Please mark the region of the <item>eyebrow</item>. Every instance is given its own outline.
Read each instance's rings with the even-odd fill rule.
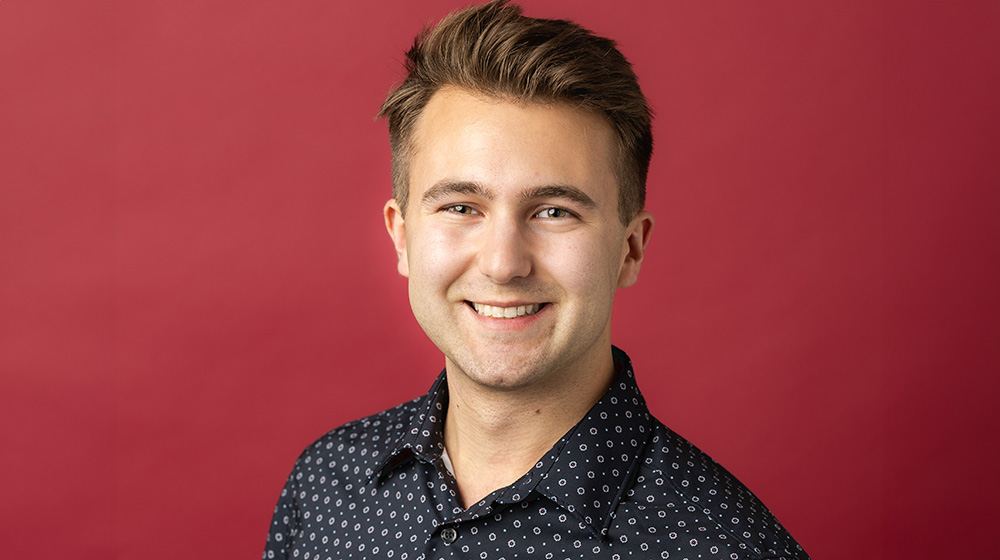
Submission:
[[[596,205],[595,201],[579,188],[568,185],[553,185],[549,186],[538,187],[527,191],[521,194],[520,199],[523,202],[536,199],[553,198],[562,198],[574,202],[587,209],[594,209]]]
[[[437,183],[425,192],[422,197],[422,203],[431,203],[455,194],[461,194],[474,196],[489,200],[495,200],[495,194],[480,184],[473,182],[444,180]],[[595,201],[579,188],[568,185],[550,185],[538,187],[522,192],[519,196],[519,202],[526,202],[532,200],[550,198],[562,198],[573,202],[587,209],[592,209],[596,207]]]
[[[471,195],[489,200],[493,200],[495,197],[493,193],[479,184],[474,182],[454,181],[445,180],[437,183],[425,192],[422,197],[422,203],[427,203],[434,202],[446,198],[450,195],[459,194]]]

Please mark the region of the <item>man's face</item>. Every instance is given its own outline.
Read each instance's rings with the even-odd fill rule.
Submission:
[[[653,220],[644,211],[628,226],[622,226],[617,213],[618,188],[611,163],[616,151],[611,127],[600,116],[561,104],[517,104],[481,96],[456,88],[445,88],[434,95],[416,123],[409,167],[410,195],[405,217],[393,200],[385,206],[386,221],[398,253],[400,273],[408,278],[411,310],[429,337],[444,352],[449,375],[463,375],[481,385],[503,390],[573,383],[574,376],[610,368],[610,320],[615,289],[634,284]]]

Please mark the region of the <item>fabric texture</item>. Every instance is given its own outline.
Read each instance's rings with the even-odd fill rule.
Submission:
[[[746,487],[713,460],[651,416],[636,383],[631,363],[625,353],[614,347],[616,378],[598,403],[524,477],[464,510],[458,500],[456,482],[442,460],[444,416],[448,397],[444,371],[422,398],[333,430],[308,447],[298,459],[277,503],[263,558],[338,559],[392,558],[401,560],[542,558],[547,559],[669,558],[674,559],[809,559],[802,549],[759,500]]]

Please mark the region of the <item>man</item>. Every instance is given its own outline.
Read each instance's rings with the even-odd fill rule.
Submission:
[[[385,222],[398,257],[398,272],[408,278],[411,307],[422,328],[444,354],[445,369],[425,397],[329,432],[300,456],[276,509],[264,558],[710,558],[807,558],[801,548],[747,489],[712,460],[651,417],[637,387],[628,356],[611,345],[610,322],[614,292],[636,282],[654,220],[643,208],[645,178],[652,146],[649,111],[630,66],[612,43],[568,22],[525,18],[516,6],[495,2],[453,14],[419,38],[407,55],[408,77],[385,101],[393,154],[393,197],[384,208]]]

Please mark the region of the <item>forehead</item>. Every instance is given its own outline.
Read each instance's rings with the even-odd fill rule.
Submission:
[[[615,149],[613,130],[602,115],[561,103],[520,102],[496,98],[449,86],[435,93],[422,112],[413,131],[410,160],[410,194],[419,197],[421,191],[442,180],[469,181],[497,188],[526,188],[552,184],[567,184],[586,190],[594,199],[617,198],[617,188],[612,168]]]

